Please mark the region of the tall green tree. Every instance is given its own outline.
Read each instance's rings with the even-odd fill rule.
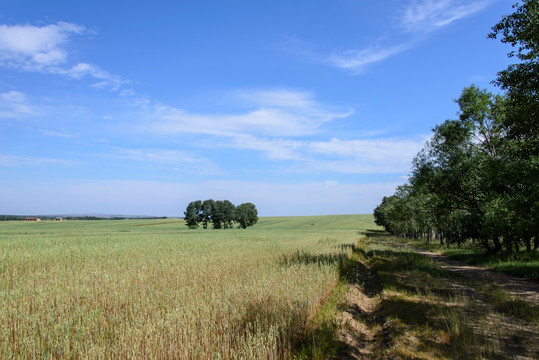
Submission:
[[[391,226],[391,219],[388,215],[388,208],[392,199],[392,197],[384,196],[381,203],[374,209],[373,213],[375,224],[384,227],[387,232],[393,233]]]
[[[493,203],[499,204],[499,188],[504,185],[498,181],[502,156],[499,149],[503,141],[503,128],[501,124],[504,114],[505,98],[480,89],[472,85],[464,89],[457,101],[460,107],[459,120],[448,120],[433,129],[434,135],[424,150],[416,157],[411,182],[414,187],[422,187],[434,195],[437,203],[435,209],[437,228],[446,239],[446,243],[455,242],[460,243],[467,238],[480,239],[487,250],[496,251],[502,250],[499,238],[502,234],[493,234],[487,226],[487,215],[494,213],[487,211]]]
[[[213,204],[211,219],[212,217],[212,224],[214,229],[219,229],[223,228],[223,226],[226,220],[225,219],[225,212],[224,205],[223,201],[219,200],[215,200]]]
[[[495,39],[500,38],[501,42],[511,45],[513,50],[507,54],[511,58],[517,58],[521,62],[509,65],[505,70],[499,72],[495,84],[505,91],[508,97],[507,112],[504,122],[508,131],[507,136],[518,143],[518,147],[523,156],[539,154],[539,28],[539,0],[526,0],[514,5],[515,11],[511,14],[505,17],[493,27],[489,37]]]
[[[202,202],[199,200],[195,200],[197,201],[193,201],[188,204],[186,209],[184,212],[184,218],[186,225],[190,228],[194,228],[198,227],[198,224],[201,220],[201,216]]]
[[[214,199],[207,199],[202,202],[201,211],[201,219],[203,226],[204,230],[208,228],[208,224],[212,222],[212,215],[214,203]]]
[[[236,217],[236,208],[234,204],[233,204],[228,200],[224,200],[222,204],[223,218],[223,226],[225,229],[228,228],[233,228],[233,222],[235,221]]]
[[[258,212],[255,205],[251,203],[243,203],[236,207],[236,220],[239,224],[240,228],[244,229],[257,223],[258,219]]]
[[[539,248],[539,0],[526,0],[514,5],[515,12],[504,17],[493,27],[489,37],[495,39],[500,38],[501,42],[511,45],[512,51],[507,55],[520,61],[510,65],[504,70],[499,72],[495,84],[506,92],[507,100],[505,115],[503,122],[506,131],[505,142],[505,163],[504,172],[501,177],[507,181],[502,190],[506,199],[507,213],[511,220],[512,237],[516,230],[517,236],[522,237],[527,249],[531,250],[531,237],[535,238],[534,245],[535,249]]]

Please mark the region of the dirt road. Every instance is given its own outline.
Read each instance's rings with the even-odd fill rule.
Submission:
[[[341,318],[341,328],[338,338],[343,350],[337,359],[406,359],[433,358],[448,359],[461,358],[494,359],[539,359],[539,283],[463,263],[432,252],[425,251],[381,237],[377,239],[368,239],[360,246],[363,257],[358,263],[357,278],[350,283],[350,288]]]
[[[498,272],[493,271],[483,267],[473,266],[457,260],[451,259],[445,256],[435,253],[419,249],[405,245],[409,248],[441,263],[443,268],[483,282],[490,285],[500,287],[506,290],[509,294],[519,296],[525,300],[533,303],[539,306],[539,284],[530,280],[517,277]]]

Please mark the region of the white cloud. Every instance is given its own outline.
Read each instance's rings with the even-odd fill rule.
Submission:
[[[355,174],[380,173],[407,173],[410,169],[412,158],[423,148],[427,138],[425,135],[412,138],[382,138],[360,139],[344,140],[335,138],[324,142],[318,141],[309,143],[309,150],[316,153],[335,158],[336,160],[317,161],[309,164],[314,170],[324,170],[332,172]]]
[[[426,138],[388,138],[352,139],[308,140],[303,137],[321,133],[320,126],[337,118],[348,116],[353,112],[335,109],[317,102],[311,93],[291,90],[267,90],[236,93],[235,97],[240,99],[255,109],[243,114],[229,115],[212,115],[196,114],[168,106],[154,106],[155,110],[146,116],[145,124],[139,127],[139,131],[170,135],[185,133],[196,135],[215,135],[210,141],[211,147],[217,147],[244,150],[253,150],[261,153],[267,158],[274,161],[287,161],[291,172],[360,174],[373,173],[408,173],[411,161],[424,144]],[[198,144],[202,147],[208,144],[208,138],[199,140]],[[148,107],[146,102],[144,108]]]
[[[65,62],[67,57],[67,51],[63,47],[71,34],[81,34],[86,31],[84,27],[79,25],[62,22],[51,24],[45,26],[21,25],[0,25],[0,62],[6,65],[29,70],[43,70],[51,66],[60,64]]]
[[[79,63],[68,69],[56,69],[51,71],[61,74],[66,75],[74,79],[81,79],[87,77],[91,77],[100,81],[93,84],[94,87],[99,88],[110,88],[113,90],[119,90],[121,86],[128,82],[123,80],[119,77],[111,74],[99,68],[98,66],[86,63]]]
[[[154,112],[148,115],[151,125],[147,125],[144,130],[168,134],[183,133],[191,133],[208,134],[233,137],[248,134],[263,134],[267,136],[299,136],[310,135],[318,132],[321,125],[335,119],[347,117],[352,114],[351,110],[332,109],[317,102],[310,93],[287,90],[278,90],[274,91],[244,92],[241,96],[250,106],[256,108],[243,113],[214,115],[190,113],[181,109],[163,105],[154,106]]]
[[[412,43],[408,44],[402,44],[385,48],[377,46],[370,47],[363,49],[356,49],[339,52],[335,52],[330,56],[328,57],[327,62],[333,66],[342,69],[351,70],[353,74],[360,74],[367,65],[383,61],[406,50],[411,47]]]
[[[291,169],[290,171],[303,174],[307,173],[344,174],[392,174],[407,173],[410,169],[412,157],[408,158],[399,156],[398,158],[390,158],[383,162],[377,162],[368,158],[362,159],[354,158],[326,160],[313,159]]]
[[[17,118],[26,116],[35,115],[35,112],[30,106],[27,102],[26,95],[18,91],[13,90],[5,93],[0,93],[0,118]]]
[[[20,92],[16,91],[8,91],[10,92],[2,93],[0,95],[0,100],[4,101],[5,102],[16,103],[20,103],[25,102],[26,98],[24,94]]]
[[[171,169],[180,173],[189,174],[195,174],[199,176],[220,175],[225,174],[216,164],[206,157],[196,154],[192,152],[167,149],[138,149],[120,148],[110,152],[108,155],[115,158],[125,159],[149,163],[154,163],[175,166]]]
[[[425,143],[427,137],[420,137],[408,139],[404,138],[381,138],[344,140],[335,138],[328,141],[314,141],[300,140],[270,139],[251,137],[234,138],[234,142],[229,146],[261,151],[271,160],[286,160],[297,161],[293,168],[296,172],[323,173],[361,174],[378,173],[405,173],[409,171],[411,162],[414,156],[421,150]]]
[[[380,62],[399,54],[413,47],[423,37],[435,30],[449,25],[455,21],[471,15],[480,11],[487,7],[493,0],[477,0],[473,1],[465,0],[412,0],[399,16],[397,21],[400,28],[406,33],[414,33],[409,39],[399,44],[383,46],[379,44],[365,46],[360,48],[336,51],[329,55],[323,58],[322,62],[326,63],[334,67],[351,71],[355,75],[361,74],[368,65]]]
[[[363,139],[345,140],[335,138],[328,141],[317,141],[309,143],[309,149],[314,152],[326,155],[333,155],[363,159],[371,161],[390,161],[396,158],[403,159],[411,159],[424,145],[426,139],[421,137],[414,139],[390,138]]]
[[[42,72],[67,76],[74,79],[81,79],[87,77],[99,80],[91,86],[99,88],[118,90],[126,81],[101,69],[96,65],[83,62],[70,66],[66,65],[69,57],[68,44],[70,36],[89,33],[85,26],[63,22],[42,26],[26,25],[0,25],[0,65],[27,71]]]
[[[76,135],[68,133],[64,131],[47,130],[43,129],[38,131],[41,133],[47,136],[57,137],[69,139],[72,139],[77,137]]]
[[[302,153],[305,147],[305,141],[278,138],[274,139],[260,138],[249,135],[238,135],[233,138],[231,142],[224,146],[227,146],[235,148],[253,150],[263,152],[268,159],[273,160],[291,160],[304,161],[306,156]]]
[[[157,162],[169,164],[194,163],[204,159],[191,153],[183,151],[174,150],[152,149],[119,149],[112,154],[118,157],[134,160]]]
[[[320,112],[320,105],[314,100],[314,96],[311,92],[285,89],[269,89],[265,90],[255,90],[239,92],[235,93],[235,96],[241,100],[253,106],[270,107],[283,108],[301,110],[311,113],[316,113]]]
[[[405,10],[402,19],[401,24],[404,30],[425,33],[449,25],[455,21],[473,14],[482,10],[488,6],[491,1],[489,0],[472,1],[466,0],[415,0]]]
[[[68,166],[72,166],[77,164],[77,162],[69,160],[61,159],[50,158],[30,157],[19,156],[0,154],[0,166],[9,167],[23,167],[46,166],[53,165]]]

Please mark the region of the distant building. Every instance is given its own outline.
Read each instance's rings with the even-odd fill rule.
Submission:
[[[41,219],[39,218],[35,218],[27,217],[23,220],[28,221],[41,221]]]
[[[58,221],[62,221],[65,220],[61,217],[56,217],[55,220]]]

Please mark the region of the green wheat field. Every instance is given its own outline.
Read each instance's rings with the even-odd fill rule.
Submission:
[[[248,230],[188,230],[181,219],[157,220],[4,222],[0,226],[0,358],[163,359],[169,358],[192,359],[283,359],[291,356],[298,340],[305,334],[313,317],[338,281],[340,264],[358,241],[359,231],[375,228],[371,214],[315,217],[262,217],[258,224]]]

